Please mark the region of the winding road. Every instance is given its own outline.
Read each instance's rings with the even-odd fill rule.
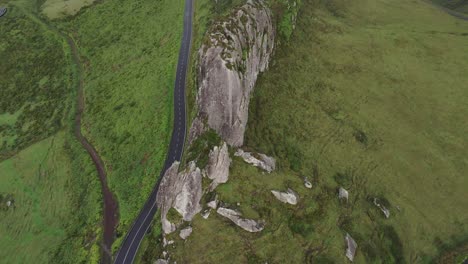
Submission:
[[[114,264],[133,263],[135,257],[141,242],[150,226],[155,214],[157,210],[156,201],[156,197],[160,182],[164,174],[174,161],[180,161],[182,156],[186,132],[186,119],[185,90],[186,76],[189,59],[192,34],[193,0],[185,0],[184,25],[183,36],[179,53],[174,92],[174,121],[172,135],[166,160],[158,181],[154,187],[152,192],[127,235],[120,249],[117,253]]]

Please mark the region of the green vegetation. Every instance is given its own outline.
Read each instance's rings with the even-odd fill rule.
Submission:
[[[1,139],[8,142],[1,147],[0,170],[0,195],[2,204],[0,214],[0,244],[2,248],[0,258],[4,263],[98,263],[100,255],[101,196],[99,182],[93,165],[88,155],[72,135],[72,127],[74,115],[75,89],[72,74],[70,51],[64,39],[33,14],[39,6],[35,1],[10,1],[8,16],[3,17],[0,26],[5,41],[0,44],[2,57],[0,68],[2,78],[0,104]]]
[[[3,196],[0,214],[0,257],[4,263],[79,263],[90,262],[97,263],[99,259],[99,225],[101,217],[99,206],[101,198],[98,179],[92,164],[87,158],[87,154],[79,151],[80,147],[72,138],[62,131],[55,135],[35,144],[19,153],[13,157],[0,163],[0,195]],[[3,204],[4,200],[12,201],[11,206],[5,208]]]
[[[64,18],[68,16],[77,14],[83,7],[90,6],[95,0],[46,0],[41,7],[42,11],[48,18],[53,19]]]
[[[0,161],[10,157],[20,150],[57,132],[63,125],[63,117],[69,106],[70,82],[71,73],[68,66],[67,58],[62,50],[62,40],[53,33],[45,29],[21,12],[16,7],[12,7],[7,16],[3,17],[0,26],[2,34],[2,41],[0,45],[0,53],[3,57],[0,61],[0,74],[1,78],[0,87]]]
[[[163,164],[169,142],[172,125],[172,94],[180,41],[182,33],[182,17],[184,1],[163,0],[159,1],[123,1],[110,0],[97,4],[91,8],[83,9],[78,16],[71,18],[66,22],[57,22],[57,26],[72,36],[77,45],[83,66],[85,102],[86,106],[83,118],[83,133],[96,148],[106,165],[109,186],[118,199],[119,204],[120,222],[118,228],[118,239],[114,244],[114,251],[118,246],[156,182]]]
[[[207,221],[198,216],[192,221],[193,233],[186,242],[173,233],[168,239],[175,239],[175,249],[170,249],[171,259],[181,263],[320,263],[346,263],[344,237],[347,232],[358,242],[358,248],[355,263],[429,263],[435,261],[446,250],[457,247],[453,254],[445,257],[461,262],[466,254],[466,241],[468,234],[468,218],[466,194],[467,179],[465,175],[467,148],[466,122],[468,93],[466,89],[468,66],[468,24],[436,9],[423,1],[407,1],[334,0],[330,1],[303,1],[298,18],[298,24],[288,43],[277,50],[269,71],[260,77],[251,103],[246,141],[247,147],[275,156],[278,161],[278,171],[268,175],[234,157],[229,182],[217,188],[219,198],[229,206],[240,210],[245,217],[266,220],[266,228],[260,233],[247,233],[213,212]],[[273,189],[284,190],[289,187],[298,192],[301,198],[297,206],[282,204],[269,192]],[[342,185],[350,191],[350,201],[338,201],[337,190]],[[392,212],[388,220],[373,203],[374,196]],[[302,183],[305,176],[313,182],[313,190],[306,189]]]
[[[468,14],[468,1],[466,0],[431,0],[434,2],[444,7],[448,8],[457,12]]]

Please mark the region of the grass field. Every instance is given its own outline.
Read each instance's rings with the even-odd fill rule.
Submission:
[[[94,167],[87,162],[78,162],[79,158],[86,161],[86,154],[79,151],[74,151],[77,147],[63,130],[57,134],[27,148],[11,158],[0,163],[0,194],[14,201],[10,207],[4,208],[0,211],[0,244],[2,248],[0,258],[2,263],[74,263],[95,262],[99,261],[99,247],[97,242],[99,230],[100,216],[99,202],[101,198],[98,181],[94,171]],[[75,161],[71,161],[71,157],[75,157]]]
[[[77,17],[69,19],[67,23],[56,23],[73,37],[77,45],[84,68],[84,87],[86,106],[83,118],[83,133],[91,141],[106,164],[109,186],[116,196],[119,204],[120,222],[118,229],[118,240],[113,244],[116,249],[150,192],[158,177],[164,161],[172,127],[172,94],[180,41],[182,33],[182,17],[184,1],[120,1],[105,1],[85,10]]]
[[[10,142],[1,148],[0,169],[0,245],[1,249],[0,258],[2,263],[98,263],[100,255],[101,197],[99,182],[93,165],[88,155],[72,135],[72,127],[74,114],[75,90],[71,65],[70,50],[62,38],[34,15],[39,6],[33,1],[15,1],[8,3],[9,11],[0,24],[4,41],[0,43],[2,58],[0,65],[2,80],[0,103],[2,107],[0,114],[0,120],[2,127],[2,139]],[[7,200],[13,200],[13,206],[6,206]]]
[[[67,58],[63,51],[61,39],[53,33],[48,31],[33,21],[13,5],[0,23],[0,30],[2,34],[2,40],[0,44],[0,74],[1,78],[0,89],[0,161],[10,157],[20,150],[57,132],[62,125],[64,116],[70,104],[69,98],[70,90],[70,78],[71,74],[68,65]]]
[[[334,0],[330,1],[303,1],[297,27],[288,44],[278,49],[269,71],[259,78],[251,105],[246,140],[247,147],[275,156],[278,160],[278,172],[265,174],[235,158],[228,183],[217,188],[220,199],[243,212],[246,217],[267,220],[266,229],[258,234],[245,233],[228,221],[212,213],[209,219],[195,218],[192,224],[194,232],[186,242],[176,238],[175,249],[169,249],[173,261],[184,263],[346,263],[344,235],[349,232],[359,244],[355,263],[430,263],[435,261],[444,250],[462,245],[468,239],[468,203],[466,198],[467,138],[468,93],[466,89],[468,66],[468,23],[457,19],[422,1],[357,0],[351,1]],[[270,189],[284,189],[288,187],[296,190],[301,198],[298,206],[288,206],[277,201],[270,193]],[[371,202],[377,196],[392,211],[389,220]],[[336,189],[342,185],[350,191],[350,203],[338,202]],[[307,176],[314,186],[312,190],[305,189],[302,178]],[[457,257],[460,262],[468,252],[461,250]]]
[[[88,6],[92,5],[95,0],[46,0],[42,6],[41,5],[42,13],[50,19],[64,18],[68,16],[77,14],[82,8]]]

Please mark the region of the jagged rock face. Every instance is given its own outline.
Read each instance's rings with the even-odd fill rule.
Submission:
[[[220,147],[216,146],[210,151],[209,155],[209,159],[207,167],[207,177],[212,180],[210,188],[213,191],[219,184],[228,182],[229,172],[229,168],[231,160],[229,156],[228,148],[226,142]]]
[[[238,212],[228,208],[220,207],[217,209],[217,213],[229,219],[236,224],[236,225],[249,232],[259,232],[263,230],[264,228],[264,221],[257,221],[250,219],[245,219],[241,218],[241,214]]]
[[[256,154],[259,158],[257,158],[249,152],[245,152],[241,149],[238,149],[234,155],[243,158],[245,162],[246,162],[262,169],[268,172],[269,173],[275,170],[276,166],[276,162],[274,158],[265,155],[260,153]]]
[[[185,221],[191,221],[194,215],[200,212],[202,209],[200,202],[202,195],[202,178],[200,169],[196,167],[194,162],[190,162],[188,171],[179,174],[179,181],[181,184],[181,188],[176,190],[176,195],[175,200],[173,205],[176,210],[180,213]]]
[[[260,1],[255,3],[247,3],[227,18],[214,24],[207,34],[208,42],[201,47],[199,54],[199,88],[197,99],[199,110],[197,126],[191,134],[204,129],[199,127],[201,120],[206,120],[207,125],[214,130],[231,146],[242,146],[248,117],[248,110],[250,95],[259,74],[267,69],[269,60],[273,52],[275,37],[271,11]],[[193,138],[192,134],[189,138]]]
[[[299,199],[299,198],[298,194],[291,189],[287,188],[289,189],[285,192],[282,192],[274,190],[271,191],[274,196],[279,200],[284,203],[287,203],[292,205],[296,205]]]
[[[179,212],[185,221],[191,221],[194,215],[201,211],[202,208],[200,202],[202,195],[202,178],[200,169],[196,167],[194,162],[189,163],[189,169],[178,174],[179,162],[174,162],[166,172],[161,181],[158,192],[157,201],[158,208],[161,210],[161,214],[162,228],[165,234],[168,234],[175,231],[175,225],[167,220],[167,214],[170,208],[173,207]]]

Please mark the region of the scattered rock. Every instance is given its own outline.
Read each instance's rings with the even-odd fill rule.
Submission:
[[[309,189],[311,189],[313,186],[311,182],[306,178],[308,177],[305,177],[304,180],[304,186]]]
[[[12,205],[12,201],[10,200],[6,202],[7,207],[10,207]]]
[[[166,172],[161,181],[158,192],[157,200],[157,204],[161,211],[162,229],[166,235],[175,231],[175,225],[167,220],[167,213],[171,207],[175,208],[181,215],[185,221],[191,221],[193,217],[196,213],[200,212],[202,208],[200,204],[200,200],[202,196],[202,190],[201,173],[200,169],[196,167],[194,162],[190,162],[188,170],[178,173],[179,162],[174,162]]]
[[[156,260],[155,264],[168,264],[169,262],[167,260],[163,259],[159,259],[157,260]]]
[[[346,199],[347,202],[349,198],[349,192],[345,189],[342,187],[341,188],[340,186],[338,195],[340,199]]]
[[[206,125],[213,129],[231,146],[242,146],[248,117],[248,111],[250,96],[259,73],[264,72],[267,68],[274,49],[275,41],[275,30],[271,10],[261,1],[250,2],[237,9],[227,18],[214,23],[207,33],[207,40],[199,51],[199,88],[197,96],[197,103],[199,110],[197,117],[206,120]],[[200,128],[194,129],[196,132]]]
[[[164,251],[162,252],[163,258],[166,258],[168,254],[167,251]]]
[[[297,193],[292,190],[293,189],[287,188],[289,189],[285,192],[282,192],[274,190],[271,191],[274,196],[279,200],[284,203],[287,203],[292,205],[296,205],[298,201],[299,197]]]
[[[234,210],[226,208],[220,207],[219,207],[217,211],[217,213],[229,219],[236,224],[236,225],[249,232],[259,232],[263,230],[265,225],[264,221],[260,220],[261,221],[257,221],[250,219],[245,219],[241,218],[241,214],[238,212]]]
[[[204,211],[201,215],[204,219],[208,219],[209,216],[211,212],[211,209],[208,209]]]
[[[347,258],[352,262],[354,259],[355,253],[357,248],[357,244],[351,236],[347,233],[345,237],[345,241],[347,246],[346,255]]]
[[[258,167],[268,172],[269,173],[275,170],[276,166],[276,162],[274,158],[266,156],[265,154],[255,154],[259,157],[257,158],[249,152],[244,152],[242,149],[238,149],[234,155],[243,158],[245,162],[246,162],[253,165],[253,166]]]
[[[180,237],[184,240],[189,237],[192,232],[192,227],[188,226],[190,227],[187,227],[181,230],[179,234]]]
[[[169,242],[164,236],[163,239],[163,247],[167,247],[165,246],[170,245],[174,243],[174,241],[173,240],[169,240]]]
[[[228,182],[229,172],[229,168],[231,161],[228,150],[227,143],[226,145],[225,141],[221,147],[216,146],[210,151],[209,155],[209,159],[207,167],[207,177],[212,180],[210,187],[211,191],[215,189],[219,184]]]
[[[216,210],[217,206],[217,202],[218,201],[214,200],[210,202],[206,205],[209,207]]]
[[[383,205],[379,203],[377,198],[374,198],[373,201],[374,205],[376,205],[383,213],[387,219],[390,217],[390,211]]]

